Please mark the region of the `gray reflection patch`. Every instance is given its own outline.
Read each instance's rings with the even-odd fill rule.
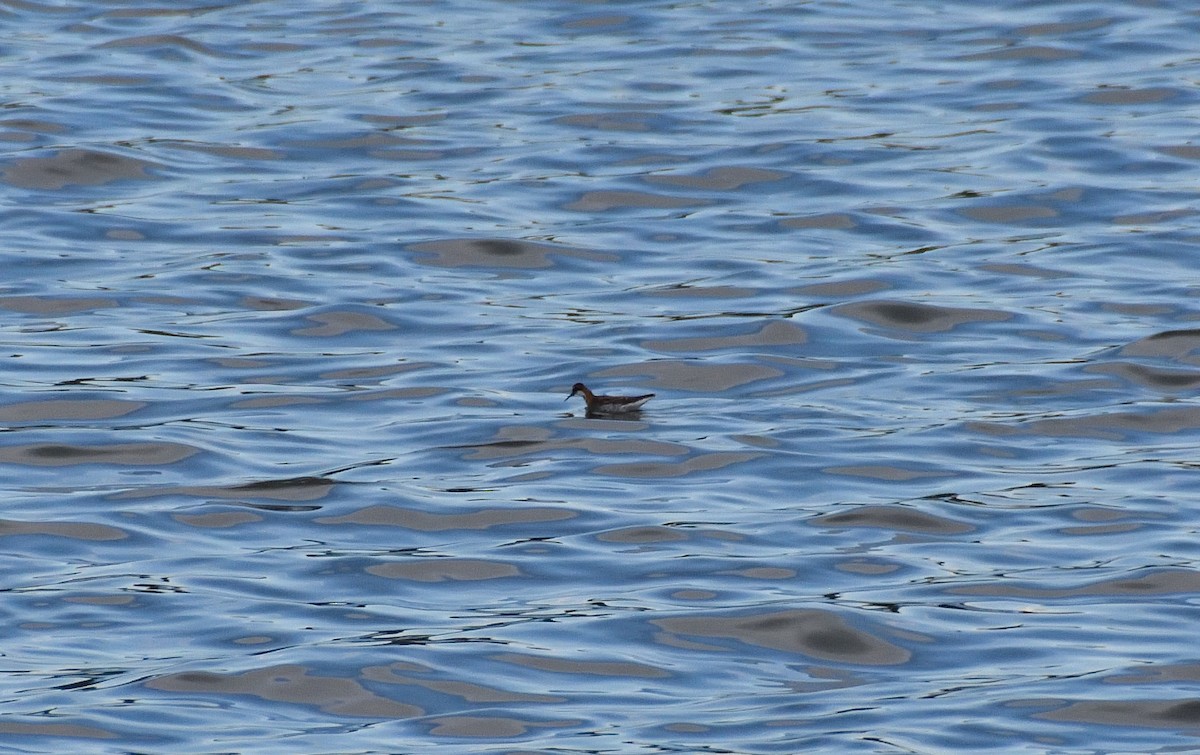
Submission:
[[[422,709],[412,705],[399,703],[374,694],[352,679],[309,675],[308,670],[298,665],[283,665],[237,673],[223,674],[204,671],[190,671],[166,675],[151,679],[145,683],[148,688],[165,692],[206,694],[214,696],[235,695],[249,695],[266,700],[314,706],[327,713],[350,716],[377,718],[408,718],[424,714]]]
[[[1114,225],[1124,225],[1141,226],[1174,223],[1182,219],[1187,219],[1192,217],[1197,213],[1190,209],[1178,209],[1135,213],[1115,216],[1111,219]]]
[[[598,676],[617,676],[635,678],[665,678],[672,675],[664,669],[635,662],[603,661],[587,661],[511,653],[505,653],[492,656],[494,660],[554,673],[593,675]]]
[[[463,455],[465,459],[474,460],[500,459],[570,449],[577,449],[598,455],[627,454],[665,456],[682,456],[688,453],[687,447],[663,441],[652,441],[633,439],[577,438],[511,439],[507,438],[469,446],[459,446],[454,448],[471,449],[471,453]]]
[[[793,289],[794,293],[804,296],[838,298],[865,295],[874,293],[891,288],[891,284],[887,281],[871,279],[852,279],[848,280],[806,285]]]
[[[435,366],[432,362],[401,362],[369,366],[338,369],[318,374],[321,379],[352,382],[373,381],[380,378],[385,378]]]
[[[783,652],[796,653],[831,661],[872,665],[893,665],[907,662],[912,654],[908,650],[851,627],[837,615],[822,610],[793,610],[780,612],[737,617],[703,616],[661,619],[650,621],[668,633],[703,637],[726,638]]]
[[[762,580],[776,580],[791,579],[795,577],[797,573],[794,569],[779,567],[752,567],[745,569],[732,571],[727,573],[751,579]]]
[[[567,702],[568,698],[556,696],[515,692],[457,680],[421,678],[402,674],[397,672],[407,669],[401,664],[363,668],[363,678],[373,681],[388,684],[420,686],[440,693],[457,697],[466,702],[477,703],[557,703]]]
[[[1160,332],[1133,342],[1121,348],[1120,353],[1124,356],[1147,357],[1162,357],[1180,360],[1192,355],[1200,346],[1200,329],[1187,329]]]
[[[82,522],[37,522],[0,519],[0,537],[16,535],[49,535],[89,541],[101,541],[125,539],[128,535],[123,530],[106,525]]]
[[[175,463],[198,453],[199,449],[182,444],[163,442],[159,443],[132,443],[103,446],[82,446],[63,444],[33,444],[0,448],[0,462],[39,466],[64,466],[86,464],[112,464],[145,466]]]
[[[376,565],[368,567],[366,571],[372,575],[393,579],[402,579],[422,582],[467,581],[487,580],[519,576],[521,572],[516,566],[502,562],[474,559],[430,558],[426,559]]]
[[[334,311],[308,315],[305,319],[318,324],[313,326],[295,329],[291,331],[293,335],[309,337],[334,337],[357,331],[376,331],[395,330],[396,326],[375,315],[371,314],[348,311]]]
[[[310,301],[253,295],[243,297],[240,301],[241,305],[249,309],[261,311],[286,311],[300,309],[311,305]]]
[[[993,50],[958,56],[957,60],[970,61],[1011,61],[1018,60],[1029,61],[1050,62],[1078,58],[1083,55],[1080,51],[1059,47],[1054,47],[1042,45],[1032,45],[1014,46],[1010,42]]]
[[[845,304],[830,308],[835,314],[867,322],[882,327],[923,333],[948,331],[960,325],[975,322],[997,322],[1012,319],[1010,313],[995,310],[945,307],[913,302],[890,300],[876,300]]]
[[[711,298],[716,299],[751,298],[759,293],[760,289],[722,285],[705,286],[681,284],[671,284],[658,288],[649,289],[639,292],[643,295],[664,298]]]
[[[1074,417],[1037,420],[1011,425],[988,422],[972,422],[967,425],[971,430],[998,436],[1019,434],[1054,437],[1080,437],[1111,440],[1118,440],[1130,433],[1152,433],[1169,434],[1193,431],[1200,427],[1200,407],[1183,407],[1165,409],[1142,414],[1129,412],[1078,416]]]
[[[856,507],[852,509],[809,519],[808,523],[826,527],[838,528],[849,527],[868,527],[924,533],[953,535],[972,531],[974,527],[959,521],[943,518],[902,506],[892,506],[875,505]]]
[[[298,395],[270,395],[248,399],[232,401],[228,404],[230,408],[245,409],[256,409],[319,404],[328,403],[327,399],[310,396]]]
[[[1170,87],[1153,87],[1138,89],[1123,87],[1104,86],[1098,90],[1083,97],[1082,101],[1089,104],[1108,105],[1139,105],[1159,103],[1174,99],[1181,95],[1181,90]]]
[[[432,735],[452,737],[507,738],[522,736],[528,733],[529,728],[561,728],[578,726],[582,724],[581,720],[528,721],[505,717],[465,716],[448,716],[429,720],[436,725],[429,731]]]
[[[1032,220],[1058,217],[1059,213],[1052,208],[1040,205],[1014,204],[1012,205],[1002,205],[973,207],[960,210],[961,214],[972,219],[990,223],[1005,224],[1018,224],[1027,222]]]
[[[577,512],[567,509],[544,507],[484,509],[454,514],[437,514],[394,506],[377,505],[362,509],[343,516],[316,518],[317,522],[323,524],[348,524],[397,526],[419,531],[480,530],[516,523],[532,523],[560,521],[577,517]]]
[[[173,34],[149,34],[147,35],[122,37],[101,43],[98,49],[119,48],[177,48],[215,57],[225,57],[220,51],[184,36]]]
[[[670,595],[672,599],[683,601],[687,601],[714,600],[719,594],[709,590],[687,589],[672,591]]]
[[[889,481],[906,481],[918,479],[945,477],[952,477],[954,473],[931,470],[909,469],[900,467],[883,465],[860,465],[858,466],[830,467],[821,470],[826,473],[868,478]]]
[[[608,190],[587,192],[578,199],[564,206],[566,210],[585,212],[600,212],[616,209],[630,208],[643,209],[671,209],[706,206],[712,204],[711,200],[671,196],[635,191],[621,191]]]
[[[665,360],[611,368],[594,374],[600,377],[652,376],[657,386],[679,390],[702,392],[720,392],[749,383],[783,376],[783,372],[774,368],[751,363],[701,364],[690,361],[669,361]]]
[[[980,265],[981,270],[1007,275],[1039,278],[1047,280],[1072,277],[1072,273],[1021,263],[997,263]]]
[[[802,328],[792,323],[783,321],[770,321],[754,333],[737,335],[714,335],[710,336],[647,341],[642,344],[647,349],[669,352],[687,352],[734,348],[804,344],[807,340],[807,334]]]
[[[612,30],[618,27],[628,26],[636,20],[633,16],[614,14],[610,15],[598,15],[564,21],[560,23],[561,28],[571,30],[606,31]]]
[[[242,511],[227,511],[192,515],[178,514],[172,515],[175,520],[187,525],[200,528],[227,528],[249,523],[261,521],[264,517],[254,513]]]
[[[120,306],[117,302],[109,299],[94,297],[54,297],[32,296],[9,296],[0,298],[0,309],[10,310],[27,314],[62,315]]]
[[[1200,572],[1180,569],[1162,569],[1138,577],[1113,579],[1073,588],[1046,588],[999,584],[984,584],[949,588],[948,593],[959,595],[988,596],[1041,599],[1094,596],[1109,597],[1151,596],[1200,592]]]
[[[240,162],[255,160],[277,160],[286,158],[286,153],[280,150],[268,148],[237,146],[222,144],[210,144],[163,140],[158,143],[169,148],[196,152],[226,158]]]
[[[555,124],[608,131],[631,131],[638,132],[661,131],[667,119],[662,113],[633,110],[606,111],[558,116],[551,121]]]
[[[164,495],[180,495],[229,499],[261,499],[295,501],[306,501],[325,497],[335,484],[334,480],[318,477],[298,477],[273,480],[267,480],[232,486],[169,486],[151,487],[124,491],[113,496],[118,499],[142,498]]]
[[[779,223],[783,228],[800,229],[848,230],[858,226],[852,215],[842,213],[829,213],[814,216],[786,218]]]
[[[1200,145],[1188,145],[1183,145],[1164,146],[1157,148],[1157,151],[1179,158],[1191,160],[1200,160]]]
[[[1116,362],[1109,364],[1086,366],[1083,371],[1091,373],[1110,374],[1149,388],[1167,391],[1186,390],[1191,391],[1200,386],[1200,372],[1158,369],[1137,364]]]
[[[356,402],[389,400],[394,399],[423,399],[443,395],[454,391],[449,388],[430,386],[414,386],[412,387],[367,391],[352,393],[345,397],[348,401]]]
[[[593,473],[610,476],[633,478],[656,478],[679,477],[698,472],[714,470],[756,459],[767,454],[751,452],[721,452],[699,455],[678,463],[664,462],[639,462],[605,465],[593,469]]]
[[[688,535],[673,528],[661,526],[642,526],[626,528],[600,533],[597,537],[599,541],[634,544],[668,542],[685,540],[689,539]]]
[[[1080,526],[1058,528],[1056,531],[1063,535],[1070,536],[1098,536],[1122,534],[1142,529],[1147,525],[1133,522],[1104,525]]]
[[[1037,714],[1033,717],[1048,720],[1152,728],[1180,728],[1193,729],[1200,726],[1200,699],[1148,700],[1124,701],[1100,700],[1074,702],[1058,710]]]
[[[0,421],[11,422],[25,422],[49,420],[94,420],[120,417],[147,406],[145,402],[109,399],[55,400],[23,402],[0,407]]]
[[[734,166],[723,166],[710,169],[698,175],[663,174],[646,176],[644,180],[648,183],[677,186],[686,188],[725,191],[737,189],[749,185],[779,181],[793,175],[782,171],[752,167]]]
[[[1164,683],[1183,681],[1190,682],[1200,682],[1200,664],[1167,664],[1143,667],[1138,667],[1125,674],[1115,674],[1104,679],[1105,683],[1120,684]]]
[[[158,166],[154,163],[111,153],[82,149],[67,149],[52,155],[27,158],[14,161],[3,173],[3,180],[10,185],[31,189],[56,190],[69,185],[100,185],[120,180],[152,178],[148,169]]]
[[[115,739],[117,734],[95,727],[74,724],[60,723],[25,723],[9,721],[0,722],[0,734],[8,734],[26,736],[39,736],[102,739]]]
[[[406,248],[421,254],[416,261],[425,264],[442,267],[499,267],[532,269],[553,267],[553,257],[567,257],[597,262],[614,262],[619,259],[616,255],[594,252],[561,245],[553,245],[516,239],[490,238],[469,238],[465,239],[451,239],[413,244]]]
[[[899,564],[868,560],[859,558],[836,564],[835,568],[846,572],[871,576],[892,573],[902,568]]]

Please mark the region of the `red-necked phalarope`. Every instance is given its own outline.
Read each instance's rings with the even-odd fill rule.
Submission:
[[[584,397],[589,415],[611,415],[630,414],[638,412],[647,401],[656,395],[652,393],[638,396],[612,396],[596,395],[582,383],[575,383],[567,399],[581,393]]]

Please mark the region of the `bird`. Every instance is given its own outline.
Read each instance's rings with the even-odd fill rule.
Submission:
[[[643,404],[656,395],[652,393],[636,396],[615,396],[595,395],[584,383],[575,383],[567,399],[581,393],[585,400],[588,416],[606,416],[611,415],[634,414],[639,412]]]

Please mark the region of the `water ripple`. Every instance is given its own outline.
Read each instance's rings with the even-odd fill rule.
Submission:
[[[958,4],[524,5],[449,1],[399,7],[262,3],[185,7],[14,4],[5,8],[4,208],[0,328],[7,368],[0,397],[5,653],[0,731],[14,749],[201,752],[320,751],[653,751],[965,751],[998,741],[1006,751],[1155,751],[1189,746],[1197,708],[1189,641],[1200,560],[1194,526],[1199,332],[1195,327],[1195,15],[1176,7],[1055,3]],[[658,394],[637,417],[591,418],[565,394],[579,380],[610,394]]]

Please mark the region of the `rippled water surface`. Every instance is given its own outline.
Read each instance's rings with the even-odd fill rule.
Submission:
[[[1200,14],[1187,2],[717,2],[83,3],[0,2],[2,350],[0,735],[10,752],[792,752],[1133,751],[1195,749],[1200,725],[1200,401],[1200,289],[1196,192],[1200,154]],[[657,394],[639,415],[591,418],[567,391],[579,380],[606,394]]]

